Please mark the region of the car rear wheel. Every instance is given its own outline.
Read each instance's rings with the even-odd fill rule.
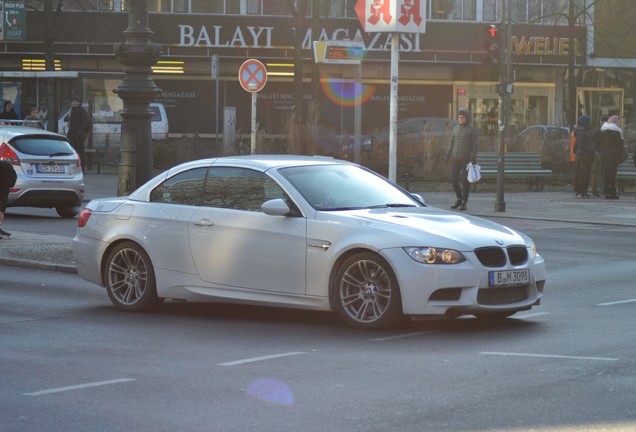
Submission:
[[[157,297],[155,276],[151,261],[147,253],[138,245],[132,242],[125,242],[118,245],[110,252],[106,264],[106,286],[109,298],[118,309],[128,311],[148,311],[160,304],[162,300]]]
[[[397,279],[389,264],[382,258],[376,254],[368,252],[353,255],[344,261],[338,269],[333,280],[331,292],[334,300],[336,309],[345,322],[355,328],[370,330],[391,328],[402,322],[403,318],[401,306],[401,298]]]
[[[55,209],[59,216],[63,218],[74,218],[79,212],[79,206],[56,206]]]

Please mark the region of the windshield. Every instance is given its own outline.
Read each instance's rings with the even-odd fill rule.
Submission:
[[[285,168],[280,170],[281,174],[298,190],[314,209],[324,211],[331,211],[370,208],[393,207],[411,207],[422,206],[422,204],[409,194],[395,186],[375,173],[354,165],[320,165]]]

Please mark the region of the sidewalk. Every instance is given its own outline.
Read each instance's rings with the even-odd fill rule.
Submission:
[[[487,218],[512,218],[623,226],[636,226],[636,193],[623,193],[620,200],[606,200],[602,198],[575,198],[572,191],[548,191],[504,192],[505,212],[495,212],[496,192],[471,192],[466,213]],[[70,272],[76,272],[72,254],[71,238],[53,234],[35,234],[27,232],[11,230],[13,237],[8,240],[0,240],[0,265],[7,265]],[[85,177],[86,187],[85,201],[101,197],[117,196],[117,175],[87,173]],[[419,191],[427,203],[434,206],[448,209],[455,200],[452,192],[428,192]]]

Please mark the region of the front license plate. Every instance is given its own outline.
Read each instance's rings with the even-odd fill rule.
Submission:
[[[527,285],[530,281],[530,273],[529,269],[523,269],[521,270],[493,271],[489,272],[489,286],[494,287],[501,286]]]
[[[53,165],[43,164],[39,164],[37,165],[36,166],[36,172],[41,173],[65,173],[65,167],[62,165]]]

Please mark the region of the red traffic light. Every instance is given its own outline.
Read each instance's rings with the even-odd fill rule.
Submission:
[[[491,38],[496,38],[498,35],[498,30],[497,25],[492,24],[487,26],[486,27],[486,31]]]

